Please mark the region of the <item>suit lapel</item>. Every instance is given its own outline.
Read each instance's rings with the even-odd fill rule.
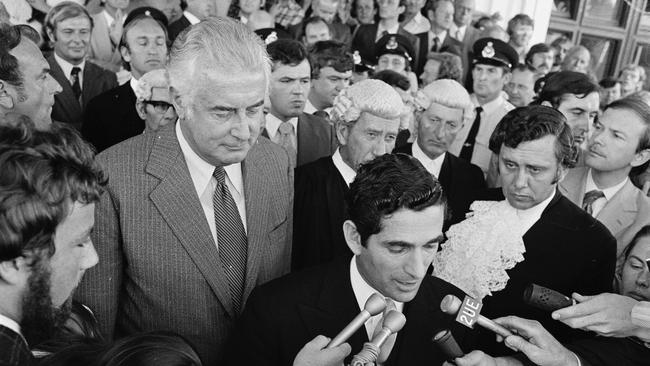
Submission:
[[[582,207],[583,200],[585,192],[586,181],[588,170],[588,168],[572,168],[565,178],[559,183],[558,187],[561,193],[577,206]]]
[[[326,186],[326,199],[327,199],[330,222],[343,222],[344,217],[341,217],[341,205],[344,205],[345,201],[345,194],[341,194],[348,191],[347,185],[330,157],[327,161],[328,179]],[[341,227],[337,228],[330,225],[332,230],[331,234],[331,238],[335,238],[339,236],[342,229]],[[338,188],[340,187],[344,187],[344,191]]]
[[[174,124],[170,124],[161,130],[156,136],[149,160],[145,169],[150,174],[160,179],[160,183],[150,194],[150,198],[181,244],[204,277],[223,306],[230,315],[234,317],[233,306],[223,266],[220,260],[216,246],[207,222],[203,220],[204,214],[194,188],[189,171],[175,134]]]
[[[93,64],[87,61],[83,71],[82,92],[82,103],[85,108],[90,99],[89,95],[99,95],[95,91],[99,86],[97,83],[99,75],[99,70],[96,69]]]
[[[628,227],[633,223],[638,211],[637,203],[636,201],[637,189],[629,179],[624,186],[612,197],[598,214],[597,219],[605,225],[616,238],[623,229]]]
[[[451,161],[449,153],[445,153],[445,156],[442,163],[439,175],[438,180],[443,187],[449,187],[452,179],[452,174],[453,174]]]
[[[81,115],[82,112],[81,107],[78,101],[75,97],[69,80],[55,59],[53,54],[46,58],[50,66],[51,74],[62,87],[62,92],[55,95],[55,99],[57,99],[59,105],[65,112],[69,116],[76,116]],[[67,122],[74,122],[72,121],[64,121]]]

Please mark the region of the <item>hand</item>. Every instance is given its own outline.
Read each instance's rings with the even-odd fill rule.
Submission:
[[[456,366],[497,366],[497,360],[481,351],[475,350],[461,357],[455,359],[454,362]]]
[[[594,296],[584,296],[574,293],[573,297],[578,303],[578,304],[555,311],[552,315],[553,319],[558,320],[573,328],[575,328],[593,331],[601,335],[611,337],[625,337],[634,335],[638,327],[631,322],[631,310],[638,302],[630,297],[609,293],[605,293]]]
[[[122,20],[123,14],[121,9],[117,9],[115,15],[113,23],[109,26],[109,35],[112,42],[116,47],[119,46],[120,41],[122,36],[123,26]]]
[[[293,366],[338,366],[343,365],[344,358],[351,352],[351,348],[349,344],[345,343],[337,347],[329,349],[325,348],[330,341],[330,338],[320,335],[306,344],[299,352],[293,362]]]
[[[510,348],[523,353],[534,363],[541,366],[564,366],[577,365],[577,360],[574,354],[557,341],[547,330],[543,328],[539,322],[512,316],[500,318],[494,321],[518,334],[505,338],[504,343]]]

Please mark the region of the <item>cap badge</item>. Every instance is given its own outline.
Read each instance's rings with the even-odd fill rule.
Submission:
[[[265,44],[267,44],[267,45],[278,40],[277,32],[273,31],[265,38]]]
[[[385,49],[392,50],[397,49],[398,45],[398,44],[395,37],[390,37],[390,38],[385,47],[387,48]]]
[[[360,65],[362,61],[361,57],[358,50],[357,52],[356,49],[353,54],[353,60],[355,65]]]
[[[494,57],[495,53],[495,51],[493,47],[493,43],[492,42],[488,42],[486,46],[483,48],[482,53],[481,53],[484,58],[490,58]]]

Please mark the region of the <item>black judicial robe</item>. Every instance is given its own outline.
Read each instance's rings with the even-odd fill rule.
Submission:
[[[34,359],[21,335],[4,326],[0,325],[0,365],[5,366],[28,366],[34,364]]]
[[[567,347],[577,354],[581,359],[583,366],[609,366],[613,365],[620,366],[646,366],[650,364],[650,349],[636,340],[625,338],[595,337],[597,338],[576,341],[571,343]]]
[[[295,183],[292,263],[292,270],[297,270],[326,262],[336,257],[352,255],[344,239],[342,225],[346,218],[345,197],[349,189],[333,162],[332,157],[327,156],[297,168],[295,172]]]

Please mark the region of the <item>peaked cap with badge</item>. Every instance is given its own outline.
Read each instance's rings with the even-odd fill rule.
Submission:
[[[518,63],[519,58],[517,52],[508,44],[496,38],[481,38],[474,43],[473,48],[473,65],[480,64],[485,64],[506,67],[510,69],[514,68]]]
[[[378,60],[382,54],[393,54],[403,56],[407,60],[408,64],[412,66],[413,58],[415,54],[414,48],[409,39],[400,34],[386,34],[377,41],[375,45],[375,54]]]

